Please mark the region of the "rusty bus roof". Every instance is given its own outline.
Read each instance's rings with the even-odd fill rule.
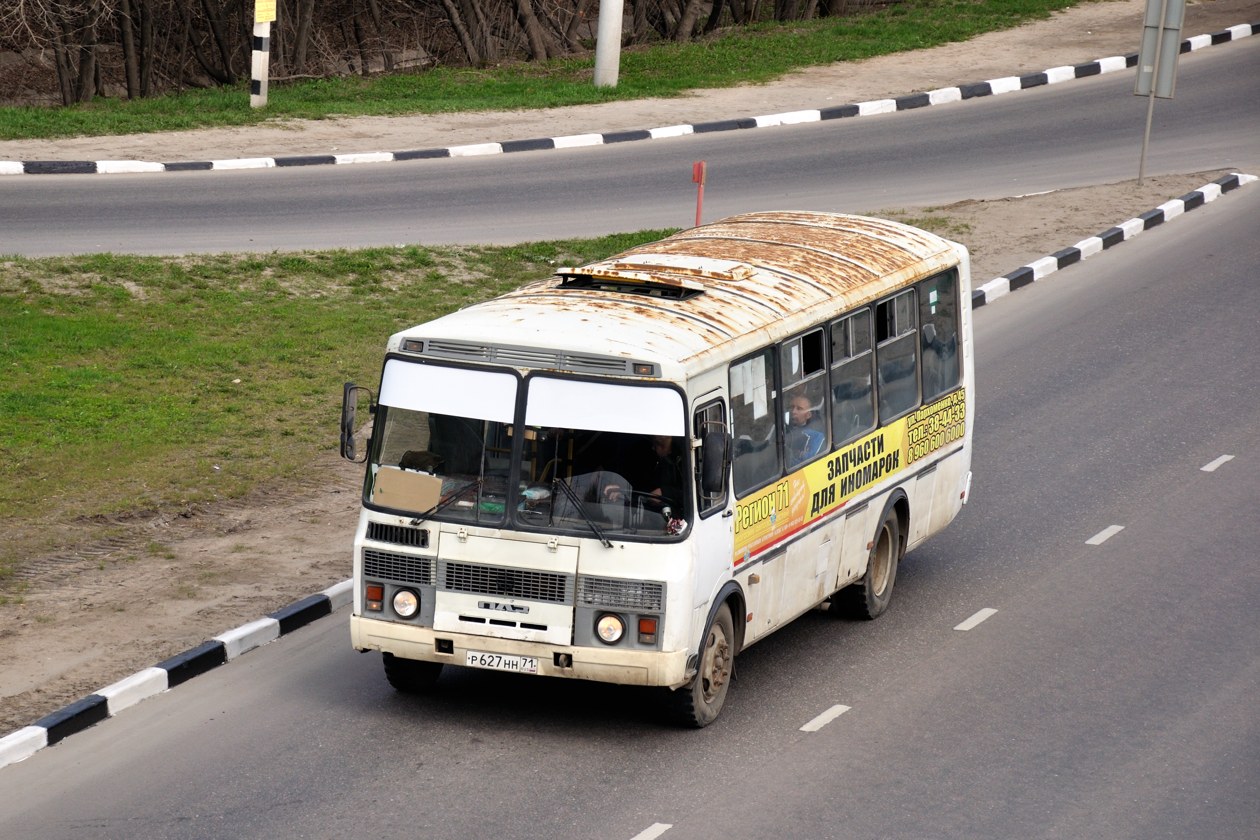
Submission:
[[[586,265],[558,271],[555,276],[401,332],[390,343],[397,350],[403,338],[435,340],[449,349],[459,344],[529,348],[657,362],[667,377],[683,376],[686,370],[706,367],[704,356],[733,357],[821,321],[828,315],[861,306],[901,286],[966,261],[963,248],[931,233],[891,221],[851,215],[804,211],[747,213],[693,228]],[[518,362],[520,366],[552,367]]]

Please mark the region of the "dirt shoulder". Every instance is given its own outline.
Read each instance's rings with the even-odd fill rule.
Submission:
[[[63,555],[31,558],[0,604],[0,736],[122,678],[347,578],[359,500],[360,468],[325,455],[313,461],[301,485],[264,487],[250,498],[218,506],[169,511],[106,522],[83,522],[84,544]],[[788,111],[789,91],[812,86],[811,108],[831,103],[817,99],[828,73],[838,89],[833,102],[857,101],[971,80],[1010,75],[1132,51],[1140,28],[1141,3],[1124,0],[1079,8],[1032,27],[932,51],[929,63],[919,56],[897,58],[898,68],[917,63],[932,68],[932,76],[895,78],[884,60],[802,74],[814,80],[789,79],[771,111],[741,104],[740,114]],[[947,233],[972,248],[976,284],[1078,241],[1205,184],[1223,171],[1148,178],[1140,188],[1131,181],[1019,198],[963,202],[929,212],[946,220]],[[1216,1],[1190,8],[1185,34],[1199,34],[1260,17],[1256,2]],[[1069,52],[1027,54],[1031,29],[1037,44],[1060,44]],[[359,150],[366,150],[378,136],[360,127]],[[1095,36],[1111,28],[1126,35],[1123,44]],[[667,124],[662,120],[642,121],[634,112],[625,127]],[[512,125],[513,136],[536,136],[540,132]],[[64,159],[82,154],[59,147],[53,156]],[[611,128],[586,122],[579,131]],[[120,145],[110,157],[130,157]],[[331,126],[318,123],[310,132],[326,132]],[[912,208],[868,208],[872,212]],[[767,96],[772,86],[754,89]],[[10,155],[0,143],[0,159]]]

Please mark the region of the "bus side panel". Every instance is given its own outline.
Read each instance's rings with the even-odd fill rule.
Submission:
[[[748,613],[751,617],[746,626],[745,646],[766,636],[783,623],[777,611],[784,580],[784,571],[786,567],[786,553],[780,552],[765,561],[758,563],[740,576],[748,604]]]
[[[962,494],[970,468],[969,450],[963,450],[955,453],[941,462],[936,471],[935,493],[936,497],[932,510],[928,534],[936,533],[950,523],[961,510],[963,503]]]
[[[939,467],[934,466],[916,476],[915,481],[905,484],[909,501],[909,510],[910,530],[907,540],[907,547],[915,545],[926,539],[934,530],[932,516],[938,490],[938,479]]]
[[[784,582],[776,613],[785,618],[801,614],[825,600],[832,592],[831,585],[838,573],[838,549],[843,531],[843,519],[835,517],[826,525],[813,531],[789,545],[784,564]]]
[[[865,574],[869,553],[868,545],[874,534],[874,523],[870,521],[872,515],[870,503],[865,503],[845,514],[840,571],[833,589],[838,590],[859,579]]]

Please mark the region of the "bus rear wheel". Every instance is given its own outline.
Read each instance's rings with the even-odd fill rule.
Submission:
[[[670,693],[669,700],[672,715],[680,724],[697,728],[706,726],[717,718],[724,704],[733,672],[735,645],[734,625],[729,605],[724,603],[718,610],[709,626],[700,650],[697,672],[688,684]]]
[[[868,561],[866,572],[861,580],[839,591],[832,597],[830,609],[833,613],[844,617],[870,620],[876,618],[886,610],[891,600],[902,548],[900,520],[894,510],[889,510],[877,531]]]
[[[442,669],[442,663],[420,661],[401,658],[389,653],[383,653],[383,663],[387,681],[398,691],[410,694],[420,694],[428,692],[434,685]]]

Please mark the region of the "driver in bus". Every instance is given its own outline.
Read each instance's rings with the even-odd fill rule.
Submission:
[[[658,511],[671,506],[676,507],[681,503],[683,486],[682,457],[675,447],[675,439],[668,435],[652,435],[647,440],[647,451],[633,486],[639,488],[645,503],[651,508]]]

